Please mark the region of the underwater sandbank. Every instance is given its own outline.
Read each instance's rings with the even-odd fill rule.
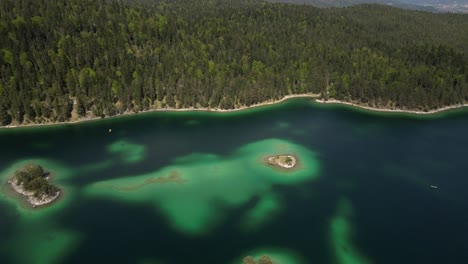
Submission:
[[[257,199],[259,204],[243,216],[245,226],[257,226],[265,221],[273,210],[278,213],[281,208],[281,198],[274,194],[272,186],[277,185],[292,185],[315,179],[319,176],[319,164],[316,153],[299,145],[280,139],[269,139],[255,142],[245,145],[225,156],[205,153],[197,153],[177,158],[168,166],[140,175],[130,175],[118,178],[96,182],[85,187],[85,194],[94,197],[108,197],[114,200],[136,203],[150,203],[166,216],[167,221],[177,230],[191,234],[201,234],[215,228],[228,211]],[[291,153],[301,159],[301,163],[292,170],[279,170],[265,163],[265,157],[275,156],[283,153]],[[246,223],[252,221],[252,224]]]

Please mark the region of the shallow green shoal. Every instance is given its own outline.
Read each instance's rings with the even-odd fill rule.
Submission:
[[[0,173],[0,181],[3,190],[0,194],[0,200],[14,205],[20,214],[27,215],[29,219],[36,217],[40,218],[49,214],[57,212],[66,207],[70,202],[75,192],[72,187],[65,182],[74,174],[72,169],[67,168],[63,165],[52,160],[36,158],[32,158],[30,159],[25,159],[19,160],[1,172]],[[50,206],[46,206],[39,209],[33,209],[22,199],[17,194],[11,196],[12,192],[8,190],[7,183],[8,179],[12,177],[15,171],[30,163],[40,164],[45,170],[50,172],[52,176],[52,183],[57,185],[62,190],[62,194],[59,199]]]
[[[108,151],[113,154],[119,155],[122,160],[127,163],[135,163],[140,161],[144,159],[145,155],[146,148],[142,145],[132,143],[125,140],[118,140],[108,146]]]
[[[0,202],[4,202],[14,207],[18,213],[18,217],[15,227],[15,236],[9,237],[6,244],[5,254],[7,254],[17,263],[36,263],[41,264],[56,263],[60,263],[64,256],[78,245],[80,238],[78,233],[64,229],[57,224],[57,220],[54,216],[66,209],[73,199],[76,194],[74,188],[65,183],[73,174],[73,171],[54,161],[45,159],[33,159],[21,159],[0,173],[0,180],[3,190],[0,194]],[[62,192],[61,197],[51,205],[39,208],[32,208],[22,197],[7,188],[6,183],[16,170],[29,163],[35,163],[44,167],[46,171],[51,172],[53,183],[58,185]]]
[[[319,163],[314,152],[303,147],[287,141],[278,139],[268,139],[248,144],[225,156],[203,153],[193,154],[175,159],[172,165],[141,175],[130,175],[126,177],[98,182],[90,185],[86,188],[85,193],[90,196],[104,196],[117,200],[140,203],[142,202],[154,204],[156,208],[162,211],[174,228],[180,231],[193,234],[200,234],[216,226],[218,222],[223,219],[226,210],[246,203],[257,197],[259,201],[257,206],[244,217],[252,222],[251,226],[255,226],[264,221],[271,211],[279,207],[280,199],[272,197],[272,185],[290,185],[317,178],[319,174]],[[296,155],[299,160],[297,168],[290,170],[282,170],[266,165],[265,157],[286,153]]]
[[[342,198],[339,202],[335,216],[331,219],[330,224],[330,235],[331,247],[333,250],[336,260],[338,264],[370,264],[371,262],[365,257],[361,253],[354,244],[352,239],[353,235],[353,231],[351,223],[351,219],[353,215],[353,209],[350,201],[346,198]]]
[[[15,237],[9,240],[7,247],[8,252],[16,263],[33,263],[42,264],[63,263],[63,258],[67,256],[71,251],[77,247],[80,240],[80,236],[78,233],[57,227],[54,223],[45,224],[45,220],[38,222],[23,223],[20,229]]]
[[[272,192],[268,193],[270,194],[266,194],[261,197],[253,208],[246,213],[243,220],[243,225],[245,229],[255,229],[264,224],[278,214],[279,214],[282,208],[282,202],[280,198]]]

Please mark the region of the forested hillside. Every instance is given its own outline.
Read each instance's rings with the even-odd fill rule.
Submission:
[[[433,12],[439,11],[434,7],[410,3],[404,0],[268,0],[269,2],[276,3],[306,4],[315,6],[323,8],[338,7],[344,7],[362,4],[376,4],[387,5],[400,8],[414,10],[419,10]]]
[[[93,116],[109,116],[129,111],[139,111],[163,107],[180,108],[193,107],[230,108],[257,103],[291,94],[321,92],[323,96],[375,106],[425,110],[466,102],[468,98],[468,15],[436,14],[404,10],[383,6],[366,5],[340,9],[321,9],[310,6],[268,3],[251,0],[150,1],[82,0],[53,1],[47,0],[1,0],[0,6],[0,124],[55,122]]]

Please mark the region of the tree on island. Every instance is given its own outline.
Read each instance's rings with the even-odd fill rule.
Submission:
[[[14,175],[14,179],[16,180],[16,185],[23,185],[24,190],[31,192],[34,192],[34,197],[40,197],[44,195],[50,196],[56,194],[59,190],[59,188],[55,186],[50,184],[45,178],[50,174],[47,172],[45,172],[42,166],[35,164],[29,164],[24,167],[16,171]]]
[[[252,256],[248,256],[243,259],[243,264],[256,264],[255,260]]]
[[[259,264],[273,264],[273,262],[270,257],[266,256],[267,255],[263,255],[263,256],[259,258],[258,263]]]

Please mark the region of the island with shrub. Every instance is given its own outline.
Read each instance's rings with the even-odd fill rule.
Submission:
[[[263,255],[256,261],[253,256],[248,256],[243,259],[243,264],[272,264],[274,263],[272,259],[268,256],[267,255]]]
[[[293,169],[297,164],[297,159],[295,156],[288,154],[284,154],[280,155],[270,156],[266,158],[266,162],[271,166],[276,167],[282,169]]]
[[[30,163],[24,166],[16,171],[13,176],[8,182],[14,191],[24,196],[29,203],[34,207],[45,205],[51,203],[57,199],[60,195],[61,191],[58,187],[49,183],[50,173],[45,171],[43,167],[37,164]]]

